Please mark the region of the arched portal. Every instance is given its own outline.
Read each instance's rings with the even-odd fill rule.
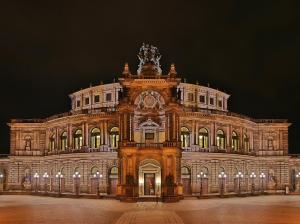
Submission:
[[[139,169],[139,196],[142,197],[160,196],[161,194],[161,168],[159,163],[155,160],[149,159],[150,160],[145,160],[140,164]]]
[[[113,166],[109,171],[109,194],[115,195],[117,192],[118,175],[118,168],[115,166]]]
[[[185,195],[187,195],[191,194],[191,173],[189,168],[185,166],[184,165],[181,169],[181,175],[183,187],[183,194]]]

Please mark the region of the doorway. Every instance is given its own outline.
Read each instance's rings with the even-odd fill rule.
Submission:
[[[142,197],[151,197],[160,196],[161,194],[161,168],[159,163],[155,160],[149,159],[142,161],[139,167],[139,196]]]
[[[154,197],[155,195],[155,173],[145,173],[144,176],[144,195],[149,196],[153,195]]]

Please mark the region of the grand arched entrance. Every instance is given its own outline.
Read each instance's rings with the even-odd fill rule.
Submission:
[[[150,197],[161,196],[161,168],[159,163],[158,161],[149,159],[151,160],[145,160],[140,164],[139,169],[139,197]]]

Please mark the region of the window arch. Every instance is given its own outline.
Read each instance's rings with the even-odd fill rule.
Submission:
[[[91,148],[99,148],[101,143],[100,140],[100,129],[96,128],[93,128],[91,132],[91,137],[90,142]]]
[[[110,146],[112,149],[116,149],[118,148],[119,140],[119,128],[117,127],[112,127],[110,131]]]
[[[99,168],[97,166],[93,166],[91,169],[91,175],[97,174],[99,172]]]
[[[234,130],[232,133],[232,148],[234,151],[238,151],[239,149],[239,139],[237,134]]]
[[[74,148],[77,149],[81,149],[81,148],[83,144],[82,130],[81,129],[77,129],[79,130],[76,130],[73,136]]]
[[[244,148],[245,152],[249,152],[249,139],[247,135],[245,134],[244,133],[243,138]]]
[[[181,127],[181,147],[184,149],[190,146],[190,132],[188,128],[186,127]]]
[[[67,132],[65,131],[61,134],[60,139],[60,144],[61,142],[60,146],[61,150],[66,150],[67,148]]]
[[[225,149],[225,136],[224,131],[220,130],[219,130],[217,132],[217,145],[218,149]]]
[[[55,150],[55,134],[52,134],[49,139],[49,150],[51,151]]]
[[[209,140],[208,130],[205,128],[201,128],[199,131],[199,137],[198,135],[199,144],[200,148],[207,148],[209,147],[209,143],[208,138]]]

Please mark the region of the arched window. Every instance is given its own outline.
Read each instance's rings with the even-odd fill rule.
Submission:
[[[91,148],[99,148],[100,146],[100,130],[97,128],[93,128],[91,132],[91,141],[90,139]]]
[[[49,139],[49,150],[52,151],[55,149],[55,134],[51,135],[51,137]]]
[[[249,152],[249,139],[247,135],[245,133],[243,136],[244,148],[245,152]]]
[[[97,174],[98,171],[99,173],[99,171],[98,167],[94,166],[95,167],[92,167],[91,171],[91,175]]]
[[[189,129],[185,127],[181,127],[181,147],[184,149],[190,146],[190,134]]]
[[[117,176],[118,174],[118,168],[115,166],[113,166],[110,170],[110,175],[112,175]]]
[[[222,130],[218,130],[217,133],[217,145],[218,149],[225,149],[225,135],[223,131]]]
[[[77,129],[73,136],[74,148],[77,149],[81,149],[81,148],[83,144],[82,130],[78,129],[78,131]]]
[[[238,151],[239,149],[239,141],[237,133],[234,131],[232,133],[232,148],[234,151]]]
[[[112,129],[111,127],[110,134],[110,146],[112,149],[116,149],[118,148],[119,138],[119,128],[117,127],[113,127]]]
[[[60,143],[61,149],[62,150],[66,150],[67,148],[67,132],[66,131],[62,133],[60,138],[60,142],[61,144]]]
[[[206,128],[201,128],[199,131],[199,144],[200,148],[207,148],[209,147],[208,140],[208,132]]]

